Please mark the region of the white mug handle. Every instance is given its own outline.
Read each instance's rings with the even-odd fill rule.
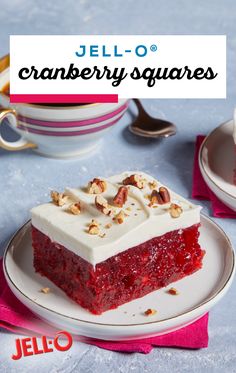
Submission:
[[[34,143],[29,143],[27,140],[22,137],[18,140],[14,142],[10,142],[4,139],[1,135],[1,129],[0,132],[0,147],[6,149],[6,150],[15,151],[22,150],[28,148],[35,148],[37,147]],[[14,126],[16,129],[17,125],[17,118],[15,110],[11,109],[0,109],[0,125],[1,125],[4,119],[7,118],[14,129]]]

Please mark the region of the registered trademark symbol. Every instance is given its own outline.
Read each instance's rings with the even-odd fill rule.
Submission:
[[[153,52],[157,51],[157,45],[156,44],[152,44],[150,47],[150,50]]]

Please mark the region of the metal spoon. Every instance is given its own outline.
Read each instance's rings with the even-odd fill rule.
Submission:
[[[164,137],[168,137],[176,134],[177,130],[175,125],[168,121],[162,119],[156,118],[151,117],[144,109],[139,99],[133,99],[138,109],[138,115],[135,121],[129,126],[129,130],[133,133],[140,136],[152,138]]]

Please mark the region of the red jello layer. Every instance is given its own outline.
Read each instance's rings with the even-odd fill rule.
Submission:
[[[99,263],[95,267],[60,244],[53,242],[45,235],[34,227],[32,227],[32,234],[34,253],[34,266],[36,271],[49,279],[66,293],[73,300],[94,314],[98,314],[145,295],[193,273],[202,267],[202,259],[205,253],[198,244],[199,230],[199,225],[194,225],[186,229],[173,231],[152,239]]]

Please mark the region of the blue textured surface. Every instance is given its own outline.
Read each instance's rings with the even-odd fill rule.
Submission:
[[[3,253],[4,246],[11,236],[29,217],[29,209],[36,204],[48,200],[49,188],[62,189],[66,185],[76,185],[91,178],[99,171],[100,175],[109,175],[128,168],[144,170],[159,178],[186,197],[190,197],[195,135],[200,133],[206,134],[220,123],[232,117],[233,110],[236,100],[236,29],[235,24],[236,4],[235,0],[178,0],[151,0],[147,1],[135,0],[119,0],[111,2],[110,0],[66,0],[49,1],[41,0],[0,0],[0,56],[8,52],[8,34],[94,34],[98,33],[159,34],[226,34],[228,38],[227,67],[227,100],[148,100],[143,103],[152,115],[167,118],[177,124],[179,131],[177,136],[161,142],[140,139],[130,135],[126,128],[132,117],[128,112],[117,127],[105,137],[102,147],[94,155],[68,161],[59,161],[40,157],[30,151],[12,153],[0,150],[0,249]],[[13,350],[16,336],[2,330],[0,337],[1,352],[0,365],[1,372],[29,372],[37,369],[41,372],[94,372],[98,373],[135,372],[146,373],[167,372],[236,372],[236,302],[235,297],[236,287],[235,282],[229,292],[210,314],[210,341],[208,349],[192,351],[165,348],[155,349],[148,355],[114,353],[76,342],[68,353],[55,353],[32,357],[16,362],[11,361],[10,356]],[[236,220],[216,219],[236,245]],[[203,203],[205,212],[210,215],[209,203]]]

